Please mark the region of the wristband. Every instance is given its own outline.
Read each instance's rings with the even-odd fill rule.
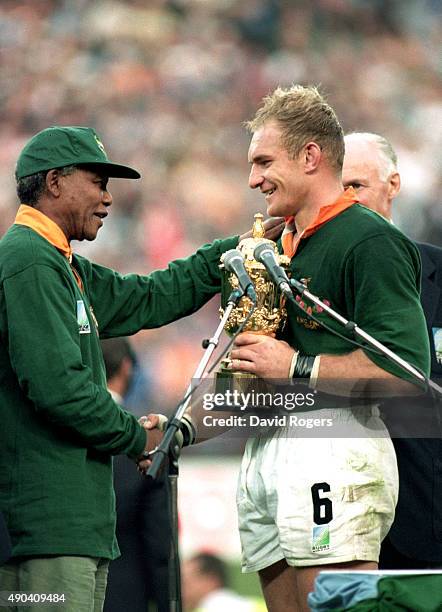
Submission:
[[[181,423],[179,431],[183,437],[183,441],[182,446],[189,446],[195,443],[196,437],[196,429],[193,423],[192,419],[190,415],[184,415],[181,420]]]
[[[312,372],[313,367],[315,359],[315,356],[303,355],[298,353],[295,365],[293,374],[293,378],[309,378]]]
[[[179,422],[178,428],[175,434],[175,441],[179,446],[181,448],[194,444],[196,437],[196,429],[193,423],[192,419],[190,415],[187,414],[182,416]],[[176,420],[177,425],[179,420]]]
[[[296,353],[292,358],[292,362],[290,370],[291,378],[309,378],[309,388],[316,388],[318,378],[320,363],[320,355],[314,356],[309,356]]]
[[[294,377],[294,374],[298,357],[299,353],[298,351],[295,351],[292,357],[288,376],[290,380]]]
[[[309,388],[314,389],[316,388],[319,373],[320,361],[321,357],[318,354],[315,358],[314,362],[310,376],[309,384]]]

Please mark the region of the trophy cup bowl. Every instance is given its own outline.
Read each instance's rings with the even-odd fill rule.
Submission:
[[[265,231],[262,214],[257,212],[254,216],[252,237],[241,240],[237,248],[243,255],[245,268],[254,285],[257,297],[256,307],[242,330],[259,334],[269,335],[274,334],[284,328],[287,316],[285,305],[285,297],[279,289],[271,280],[264,265],[254,259],[254,251],[257,245],[263,242],[268,243],[274,250],[278,263],[288,272],[290,258],[279,254],[276,243],[271,240],[265,238]],[[223,382],[224,388],[237,388],[242,391],[247,391],[252,381],[262,389],[267,388],[263,380],[260,386],[255,375],[244,372],[235,372],[230,369],[231,360],[228,354],[221,362],[220,368],[216,376],[217,380],[217,389],[221,388],[218,383]],[[227,334],[234,335],[245,322],[253,308],[253,304],[249,296],[243,296],[231,313],[224,328]],[[239,285],[236,276],[225,269],[221,258],[221,302],[220,313],[222,317],[230,295]]]
[[[284,327],[287,315],[285,304],[285,298],[281,292],[271,280],[263,264],[254,260],[254,250],[257,245],[264,242],[272,246],[279,264],[287,270],[290,260],[287,256],[279,254],[276,243],[266,238],[262,213],[257,213],[254,217],[255,221],[252,230],[252,237],[242,240],[237,248],[243,255],[245,268],[255,287],[257,298],[256,308],[242,331],[247,331],[267,335],[273,334]],[[225,326],[225,331],[230,335],[235,334],[247,318],[254,305],[248,296],[243,296],[230,315]],[[223,315],[229,297],[234,290],[238,288],[239,284],[235,275],[227,271],[222,262],[224,257],[221,257],[221,303],[220,314]]]

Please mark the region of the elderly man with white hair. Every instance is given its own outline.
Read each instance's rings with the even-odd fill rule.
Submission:
[[[420,569],[442,567],[442,491],[440,485],[442,474],[442,440],[440,436],[431,438],[416,438],[398,437],[393,440],[397,455],[399,471],[399,498],[394,523],[381,548],[379,567],[385,569]],[[400,192],[401,181],[397,166],[397,156],[390,142],[380,135],[369,133],[350,133],[345,136],[345,154],[343,168],[343,182],[345,187],[353,187],[356,191],[360,202],[391,221],[393,201]],[[429,333],[431,356],[431,378],[442,377],[442,249],[433,245],[417,243],[422,259],[422,276],[421,299]],[[429,405],[422,405],[422,416],[427,417]],[[401,410],[400,404],[395,410]]]

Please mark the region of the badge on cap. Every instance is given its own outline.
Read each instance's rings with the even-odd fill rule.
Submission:
[[[100,149],[103,153],[103,154],[107,156],[103,143],[100,140],[96,134],[94,134],[94,137],[97,144]]]

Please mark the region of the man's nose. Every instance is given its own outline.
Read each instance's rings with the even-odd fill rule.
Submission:
[[[249,175],[249,179],[248,183],[250,188],[254,189],[258,187],[262,184],[263,180],[262,174],[259,172],[258,168],[254,165],[253,164]]]
[[[102,200],[105,205],[105,206],[109,206],[112,204],[113,200],[111,193],[106,189],[107,190],[103,190]]]

